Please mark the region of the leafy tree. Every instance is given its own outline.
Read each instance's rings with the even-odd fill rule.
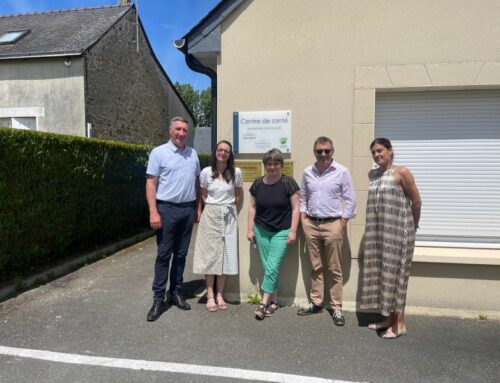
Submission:
[[[210,127],[212,122],[211,117],[212,119],[212,99],[211,88],[207,86],[207,88],[203,90],[199,93],[200,97],[200,107],[202,114],[199,124],[201,126],[206,126]]]
[[[211,88],[209,87],[200,91],[194,89],[192,85],[188,83],[182,84],[176,81],[175,86],[182,98],[193,114],[195,119],[195,125],[200,126],[211,126]]]

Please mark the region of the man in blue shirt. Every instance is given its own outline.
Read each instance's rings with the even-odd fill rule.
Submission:
[[[158,248],[154,271],[153,292],[153,305],[147,315],[147,321],[156,321],[170,303],[184,310],[190,310],[190,306],[181,295],[184,268],[193,226],[197,209],[196,205],[199,201],[199,186],[200,164],[196,151],[186,145],[188,134],[188,121],[181,117],[174,117],[171,121],[169,134],[170,138],[169,142],[153,149],[149,157],[147,169],[146,194],[150,215],[150,227],[157,231],[157,244]],[[166,286],[170,269],[170,283],[168,296],[165,301]]]

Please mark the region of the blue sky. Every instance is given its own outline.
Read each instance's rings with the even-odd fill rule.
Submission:
[[[197,89],[204,89],[210,85],[210,81],[207,76],[191,71],[185,63],[183,54],[172,46],[172,40],[177,39],[182,36],[201,20],[220,0],[133,0],[133,3],[138,3],[139,15],[153,49],[158,59],[173,82],[190,83]],[[0,0],[0,15],[6,15],[20,13],[38,12],[59,9],[113,5],[117,4],[119,0]]]

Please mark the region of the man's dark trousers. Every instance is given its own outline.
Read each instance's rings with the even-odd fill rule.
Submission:
[[[166,286],[169,272],[170,260],[173,257],[170,273],[170,284],[169,293],[175,295],[181,292],[185,264],[194,222],[195,210],[195,202],[177,204],[158,201],[157,205],[160,216],[161,216],[162,226],[157,232],[157,244],[158,248],[155,266],[154,280],[152,288],[154,301],[163,301],[165,298]]]

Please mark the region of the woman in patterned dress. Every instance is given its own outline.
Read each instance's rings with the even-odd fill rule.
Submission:
[[[416,230],[419,222],[421,209],[421,198],[412,173],[406,167],[395,165],[393,161],[393,154],[391,142],[385,138],[377,138],[371,143],[370,148],[374,162],[379,166],[369,172],[369,185],[366,218],[364,256],[363,281],[361,308],[366,309],[378,309],[386,318],[383,322],[369,324],[368,328],[375,330],[383,330],[383,339],[394,339],[407,333],[404,321],[404,312],[408,281],[413,254]]]
[[[266,317],[272,316],[278,308],[277,293],[279,270],[288,247],[296,242],[296,235],[299,219],[299,187],[293,178],[282,174],[283,162],[282,153],[277,149],[272,149],[264,155],[263,162],[265,167],[266,175],[255,179],[250,189],[250,200],[248,214],[248,240],[257,244],[261,261],[264,271],[264,276],[261,286],[261,302],[255,312],[256,319],[262,320]]]
[[[203,213],[200,203],[198,213],[201,217],[197,233],[193,263],[193,272],[197,274],[204,274],[207,292],[207,310],[211,312],[227,309],[227,305],[223,297],[226,275],[236,275],[238,271],[237,226],[237,215],[241,207],[242,197],[242,179],[241,170],[234,167],[234,155],[232,151],[232,145],[227,141],[223,140],[218,143],[211,157],[211,165],[203,169],[200,175],[201,196],[204,204]],[[216,296],[214,292],[214,279],[216,283]]]

